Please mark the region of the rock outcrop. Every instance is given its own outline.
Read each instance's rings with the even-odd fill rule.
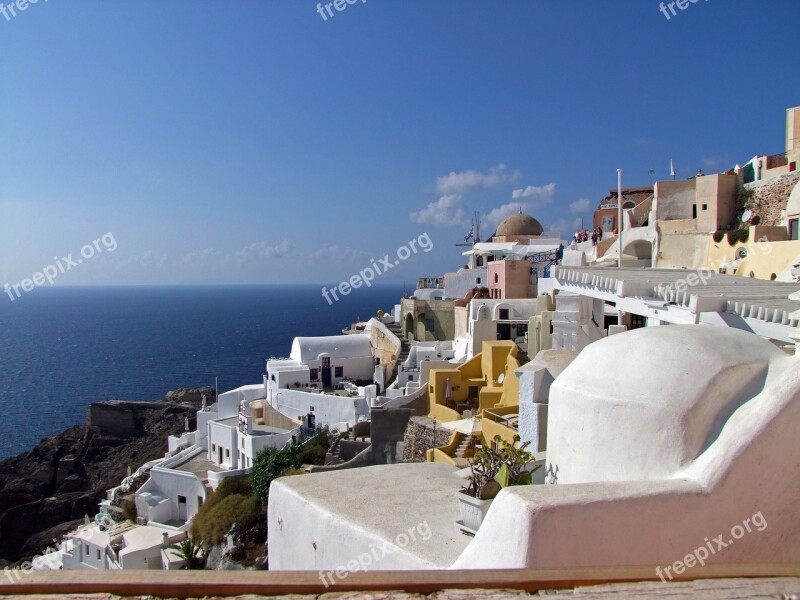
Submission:
[[[200,390],[180,390],[170,393],[163,401],[147,402],[110,401],[93,404],[87,409],[86,425],[73,427],[45,439],[30,451],[0,462],[0,566],[28,559],[46,549],[69,525],[97,512],[99,501],[106,497],[106,490],[115,487],[127,476],[129,467],[134,471],[143,463],[162,457],[167,449],[166,437],[184,432],[187,418],[191,427],[195,427],[196,413],[205,392],[209,405],[215,401],[214,388],[204,388]]]

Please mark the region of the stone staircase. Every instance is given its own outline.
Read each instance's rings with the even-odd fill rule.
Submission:
[[[470,448],[474,448],[475,444],[480,441],[478,437],[458,432],[456,432],[458,439],[457,445],[450,456],[458,466],[463,468],[469,466],[469,459],[471,457],[467,455]]]
[[[401,325],[397,323],[387,324],[387,328],[401,340],[401,348],[400,353],[395,364],[395,367],[389,378],[389,383],[393,382],[397,377],[400,365],[402,365],[408,357],[410,353],[411,346],[409,342],[403,334]]]
[[[325,465],[339,465],[345,462],[340,455],[340,443],[342,439],[349,439],[349,433],[338,435],[326,455]]]

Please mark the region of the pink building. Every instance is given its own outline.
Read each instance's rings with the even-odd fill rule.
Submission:
[[[531,263],[526,260],[505,260],[488,262],[488,287],[490,291],[490,297],[494,299],[512,299],[535,298],[537,294],[537,272]]]

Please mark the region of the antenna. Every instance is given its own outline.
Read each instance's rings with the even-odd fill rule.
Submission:
[[[478,211],[475,211],[473,219],[471,221],[471,227],[469,232],[464,238],[464,243],[454,244],[458,247],[473,247],[475,244],[480,242],[480,215]]]

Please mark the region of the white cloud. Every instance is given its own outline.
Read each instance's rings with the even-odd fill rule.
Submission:
[[[163,268],[167,261],[167,254],[157,255],[149,249],[143,252],[144,253],[129,256],[116,262],[114,266],[115,270],[119,270],[131,267],[156,268]]]
[[[366,256],[366,252],[347,246],[341,246],[333,244],[329,244],[317,250],[310,255],[310,258],[315,261],[325,258],[329,260],[344,261],[352,262],[354,260],[361,257]]]
[[[437,178],[436,186],[437,192],[443,195],[447,195],[462,194],[475,189],[488,189],[493,188],[503,183],[515,181],[519,176],[519,172],[508,172],[506,165],[500,164],[490,169],[487,173],[472,170],[460,172],[452,172],[445,176]]]
[[[591,206],[591,201],[587,198],[581,198],[573,202],[569,206],[569,211],[573,214],[577,214],[584,213],[588,212]]]
[[[264,241],[251,244],[242,249],[238,253],[238,257],[243,260],[247,260],[252,258],[261,259],[268,259],[288,254],[291,249],[291,243],[287,240],[283,240],[277,244],[270,245],[269,242]]]
[[[710,156],[702,156],[701,160],[703,164],[706,168],[713,169],[718,167],[723,164],[725,158],[720,155],[714,155]]]
[[[543,186],[528,186],[522,189],[517,189],[512,192],[512,199],[530,198],[533,197],[543,201],[543,203],[549,203],[554,196],[556,189],[556,183],[550,183]]]
[[[551,224],[547,229],[551,231],[560,233],[562,238],[571,239],[574,234],[580,227],[581,223],[581,219],[577,218],[569,220],[561,218]]]
[[[188,253],[181,258],[180,264],[192,267],[198,267],[205,266],[208,262],[210,260],[218,255],[218,252],[211,248],[206,248],[201,250]]]
[[[486,223],[493,227],[495,227],[506,218],[521,211],[524,212],[528,212],[528,203],[511,202],[491,210],[483,219]]]
[[[528,186],[523,189],[517,189],[512,192],[512,199],[517,200],[502,205],[495,208],[485,215],[483,220],[490,226],[495,227],[506,218],[520,211],[527,214],[532,214],[538,209],[552,202],[554,198],[556,187],[556,183],[551,183],[541,186]]]
[[[458,226],[463,226],[467,224],[463,210],[460,206],[461,198],[460,194],[450,194],[441,197],[438,201],[429,203],[424,209],[411,213],[410,217],[413,222],[424,224],[428,224],[441,227]]]

